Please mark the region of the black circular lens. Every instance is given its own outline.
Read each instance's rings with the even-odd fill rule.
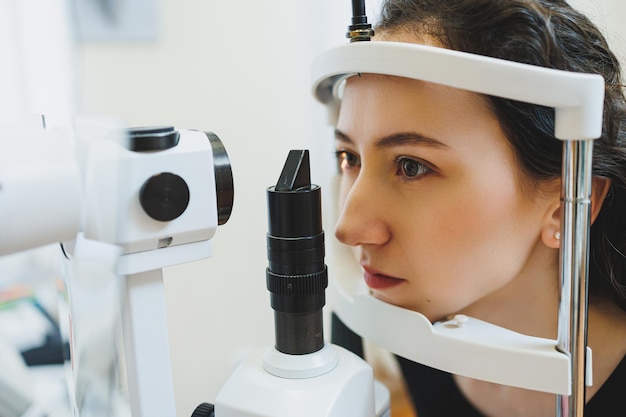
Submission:
[[[183,214],[189,204],[190,194],[188,186],[184,179],[175,174],[169,173],[161,173],[153,176],[146,181],[141,187],[139,197],[141,205],[145,212],[152,218],[159,221],[171,221]]]
[[[218,225],[223,225],[229,220],[233,207],[234,194],[233,175],[229,157],[223,144],[217,135],[211,132],[204,132],[210,142],[212,148],[216,186],[216,193],[218,217]]]

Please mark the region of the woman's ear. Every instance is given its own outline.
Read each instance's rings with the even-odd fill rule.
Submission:
[[[561,217],[562,209],[560,200],[554,202],[549,206],[541,233],[541,237],[544,244],[551,248],[559,248],[561,236]],[[610,188],[611,180],[603,177],[594,177],[592,181],[591,210],[591,223],[593,223],[597,217]]]
[[[562,210],[560,198],[556,198],[549,206],[545,216],[544,223],[541,232],[541,237],[544,244],[548,247],[558,249],[560,246],[560,242],[561,216]]]
[[[611,183],[610,179],[602,177],[594,177],[592,181],[591,211],[591,223],[593,223],[597,217],[599,213],[605,199],[609,191]]]

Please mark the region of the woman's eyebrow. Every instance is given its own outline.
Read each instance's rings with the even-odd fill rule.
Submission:
[[[375,146],[379,148],[406,145],[421,145],[436,148],[448,148],[450,146],[436,139],[414,132],[399,132],[401,133],[396,133],[380,138],[375,142]],[[352,145],[354,142],[348,135],[338,129],[335,129],[335,139]]]
[[[352,144],[354,143],[352,139],[346,134],[338,129],[335,129],[335,139],[348,144]]]
[[[450,146],[436,139],[414,132],[401,132],[399,133],[395,133],[391,135],[383,137],[376,141],[375,146],[379,148],[406,145],[421,145],[436,148],[446,149]]]

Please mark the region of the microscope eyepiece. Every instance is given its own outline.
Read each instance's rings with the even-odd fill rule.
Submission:
[[[268,229],[267,242],[268,266],[266,274],[267,287],[271,294],[271,304],[275,312],[276,349],[284,353],[291,354],[307,354],[320,350],[324,345],[322,315],[322,308],[325,303],[325,289],[328,284],[327,271],[324,262],[325,251],[321,212],[321,190],[319,186],[311,184],[309,154],[307,150],[292,150],[289,154],[282,172],[276,185],[268,188]]]

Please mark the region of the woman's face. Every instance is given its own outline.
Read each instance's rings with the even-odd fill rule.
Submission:
[[[460,311],[503,288],[527,270],[541,242],[541,229],[553,201],[524,186],[515,157],[495,117],[482,97],[474,93],[411,79],[381,75],[365,74],[348,79],[346,83],[336,134],[336,147],[342,174],[340,189],[340,215],[335,233],[340,242],[358,248],[365,281],[375,296],[390,303],[421,312],[433,321]]]

